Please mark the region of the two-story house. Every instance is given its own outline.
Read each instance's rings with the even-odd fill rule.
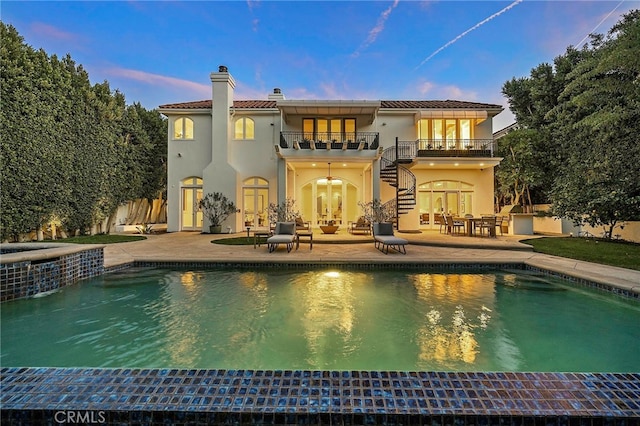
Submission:
[[[234,100],[235,81],[226,67],[220,66],[218,72],[211,73],[212,100],[167,104],[159,107],[159,111],[168,117],[168,231],[203,230],[209,226],[196,204],[203,194],[219,191],[235,202],[241,211],[225,223],[223,229],[244,230],[246,226],[257,227],[268,226],[267,210],[269,203],[277,204],[288,198],[296,201],[295,206],[305,220],[316,226],[329,220],[342,224],[356,220],[362,213],[359,203],[378,199],[398,209],[398,230],[411,231],[436,227],[435,218],[443,212],[462,215],[494,213],[494,168],[502,160],[495,156],[495,145],[492,135],[492,118],[504,109],[500,105],[450,100],[441,101],[417,100],[288,100],[278,88],[264,100]]]

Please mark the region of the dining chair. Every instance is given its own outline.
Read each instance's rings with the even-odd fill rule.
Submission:
[[[483,236],[485,229],[487,232],[487,236],[494,236],[495,238],[496,217],[494,216],[483,216],[481,220],[480,227],[481,236]]]
[[[452,232],[450,233],[456,233],[456,234],[460,233],[464,234],[465,232],[465,222],[461,220],[455,220],[452,215],[447,218],[448,222],[449,221]],[[460,228],[463,231],[459,232]]]
[[[497,216],[496,219],[495,223],[496,231],[496,236],[498,228],[500,230],[500,234],[503,235],[502,227],[502,223],[504,219],[502,216]]]
[[[450,226],[449,224],[447,215],[443,214],[441,216],[440,229],[440,233],[442,233],[442,230],[444,226],[444,233],[446,234],[450,233]]]
[[[442,233],[444,225],[445,225],[441,214],[434,214],[434,224],[435,224],[439,225],[439,232]]]

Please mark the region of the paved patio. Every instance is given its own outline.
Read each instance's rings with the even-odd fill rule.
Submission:
[[[640,295],[640,271],[613,267],[542,254],[534,253],[529,245],[519,241],[537,236],[501,236],[490,238],[445,235],[435,231],[425,231],[421,233],[397,233],[409,241],[406,255],[393,252],[386,255],[377,250],[374,246],[372,237],[365,235],[351,235],[344,231],[331,235],[325,235],[314,229],[314,243],[311,251],[308,243],[302,242],[299,248],[288,252],[282,247],[269,254],[266,245],[253,248],[253,235],[248,237],[249,245],[231,245],[213,244],[212,240],[233,237],[247,237],[246,233],[212,235],[193,232],[183,232],[149,235],[147,240],[126,243],[107,245],[105,249],[105,267],[110,268],[136,261],[157,262],[177,261],[182,262],[212,261],[231,262],[300,263],[413,263],[417,262],[444,263],[484,262],[491,263],[521,262],[530,266],[614,287]]]

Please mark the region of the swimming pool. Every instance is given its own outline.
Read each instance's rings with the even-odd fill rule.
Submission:
[[[45,297],[8,303],[2,306],[1,365],[5,366],[138,367],[170,367],[219,369],[374,370],[425,371],[640,371],[640,358],[635,349],[640,341],[640,303],[565,284],[560,280],[522,271],[496,271],[448,273],[423,271],[291,270],[180,270],[136,268],[95,278]]]

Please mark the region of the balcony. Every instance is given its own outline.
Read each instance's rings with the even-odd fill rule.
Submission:
[[[415,141],[416,147],[416,154],[418,158],[431,157],[494,157],[496,154],[496,142],[492,139],[420,139]]]
[[[379,133],[375,132],[339,133],[310,133],[294,131],[282,131],[280,134],[280,147],[300,150],[377,150],[379,146]]]

